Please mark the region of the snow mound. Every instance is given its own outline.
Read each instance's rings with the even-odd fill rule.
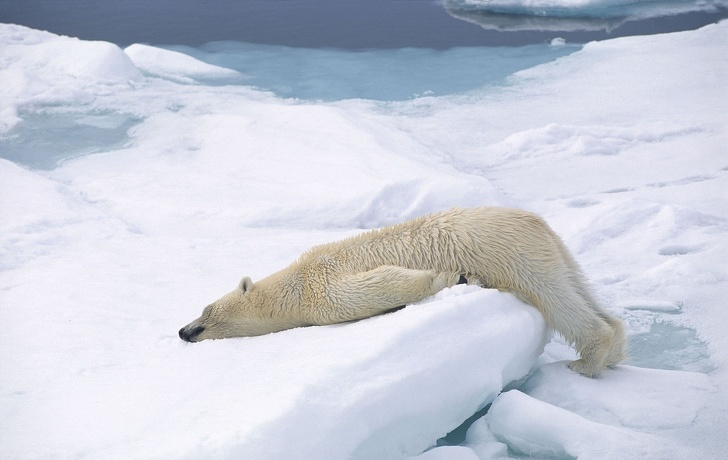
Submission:
[[[242,75],[234,70],[209,64],[182,53],[140,44],[133,44],[123,50],[138,68],[150,75],[164,78],[183,83],[194,83],[200,79],[210,80],[238,78]]]
[[[124,84],[142,77],[141,73],[123,51],[117,45],[100,41],[86,41],[33,30],[19,25],[0,24],[0,81],[4,82],[0,98],[0,134],[16,126],[20,119],[16,116],[20,107],[32,104],[58,104],[90,100],[91,95],[109,91],[109,86]]]

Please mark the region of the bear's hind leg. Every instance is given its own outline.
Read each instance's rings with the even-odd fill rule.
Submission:
[[[573,343],[581,358],[570,363],[569,367],[573,370],[588,377],[594,377],[598,375],[609,366],[617,363],[614,359],[620,357],[614,340],[620,337],[621,329],[617,330],[605,317],[606,313],[592,303],[590,298],[585,299],[568,284],[551,289],[546,289],[535,296],[539,300],[533,304],[543,313],[549,327],[564,336],[567,341]],[[543,292],[552,292],[553,296],[544,296]]]
[[[605,313],[600,310],[591,318],[586,319],[583,330],[574,336],[573,341],[581,358],[572,362],[568,366],[573,370],[588,377],[595,377],[607,368],[615,365],[624,360],[625,356],[625,338],[623,326],[620,320]]]
[[[626,337],[622,321],[618,318],[605,313],[604,318],[611,327],[613,332],[610,349],[605,360],[605,366],[612,367],[627,359],[626,344]]]
[[[608,326],[604,325],[595,327],[585,336],[580,337],[575,344],[581,358],[569,363],[569,368],[587,377],[597,377],[607,366],[607,360],[611,346],[613,331]]]

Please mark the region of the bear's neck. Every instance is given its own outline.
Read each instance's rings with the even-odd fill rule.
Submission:
[[[282,330],[291,328],[311,325],[311,321],[304,317],[305,309],[300,308],[303,301],[303,285],[297,282],[297,275],[290,267],[271,275],[255,283],[255,289],[250,293],[255,295],[254,302],[258,313],[262,319],[275,322],[272,326],[278,327]]]

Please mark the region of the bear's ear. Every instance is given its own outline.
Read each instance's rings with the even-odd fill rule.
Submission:
[[[244,293],[249,291],[253,289],[253,283],[250,277],[245,276],[247,277],[243,277],[239,284],[238,288]]]

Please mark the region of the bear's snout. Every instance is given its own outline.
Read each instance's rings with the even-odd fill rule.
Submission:
[[[179,337],[183,340],[189,342],[193,342],[195,338],[206,329],[202,326],[196,326],[189,329],[186,326],[179,330]]]

